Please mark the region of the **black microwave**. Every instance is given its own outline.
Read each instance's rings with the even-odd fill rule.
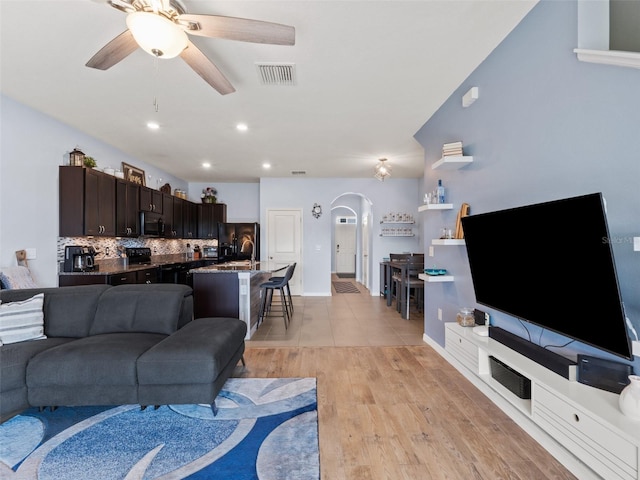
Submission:
[[[163,237],[165,231],[164,227],[165,227],[162,215],[154,212],[140,211],[140,222],[141,234],[142,236]]]

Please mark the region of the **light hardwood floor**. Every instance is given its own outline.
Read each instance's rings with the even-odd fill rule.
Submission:
[[[383,299],[365,294],[340,294],[327,298],[295,297],[295,314],[289,329],[285,332],[282,318],[269,318],[260,328],[261,338],[247,342],[246,367],[236,369],[234,375],[240,377],[317,377],[321,478],[325,480],[530,479],[573,479],[570,473],[429,346],[422,342],[422,318],[418,312],[408,321],[401,318],[394,308],[388,308]]]

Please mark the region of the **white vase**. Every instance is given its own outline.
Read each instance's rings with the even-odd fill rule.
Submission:
[[[631,383],[624,388],[619,397],[619,406],[624,415],[635,420],[640,420],[640,376],[636,375],[631,375],[628,377]]]

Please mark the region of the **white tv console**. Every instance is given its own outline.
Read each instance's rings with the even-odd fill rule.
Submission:
[[[483,337],[473,333],[473,329],[462,327],[455,323],[445,323],[445,349],[437,348],[443,356],[519,425],[580,479],[640,480],[640,423],[625,416],[619,410],[618,401],[619,395],[568,380],[488,337]],[[521,399],[491,377],[489,362],[489,356],[496,358],[531,381],[531,400]]]

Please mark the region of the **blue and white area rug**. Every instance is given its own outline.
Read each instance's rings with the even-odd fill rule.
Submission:
[[[146,480],[155,479],[250,480],[316,480],[320,479],[319,466],[316,378],[290,378],[286,379],[229,379],[217,399],[218,413],[214,418],[209,405],[181,405],[163,406],[156,410],[151,407],[143,411],[136,405],[113,407],[62,407],[52,412],[30,409],[0,425],[0,478],[10,480]]]

